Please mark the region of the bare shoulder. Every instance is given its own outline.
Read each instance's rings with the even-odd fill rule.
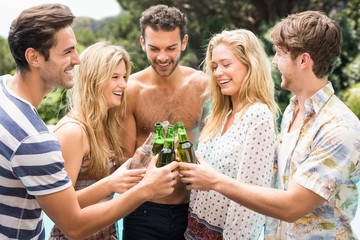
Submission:
[[[184,66],[180,66],[180,69],[184,77],[184,81],[188,84],[190,83],[203,89],[203,87],[204,89],[209,81],[209,77],[203,71],[199,70],[189,67]]]
[[[147,68],[145,69],[135,73],[131,74],[127,83],[127,86],[125,91],[127,104],[127,111],[131,111],[129,112],[135,111],[136,106],[138,102],[137,100],[139,99],[141,94],[147,89],[153,87],[147,82],[149,78],[149,69]]]
[[[64,155],[71,153],[72,156],[78,153],[84,156],[90,151],[90,147],[86,131],[82,124],[77,120],[71,117],[65,116],[56,124],[53,130],[55,135],[59,141]]]
[[[78,139],[82,138],[83,134],[85,134],[85,131],[79,122],[76,120],[67,116],[64,116],[55,126],[53,129],[53,133],[54,132],[56,136],[61,137],[69,137],[69,139]]]
[[[142,85],[142,79],[144,79],[144,71],[146,70],[142,70],[142,71],[134,73],[130,75],[127,83],[126,92],[131,95],[138,94],[139,91]]]

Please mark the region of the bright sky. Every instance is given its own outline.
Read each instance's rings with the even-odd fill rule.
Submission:
[[[5,1],[1,1],[0,6],[0,36],[7,38],[9,29],[12,22],[21,12],[23,10],[29,7],[45,3],[61,3],[67,5],[71,9],[75,16],[79,17],[83,16],[90,17],[97,20],[110,16],[114,16],[120,13],[120,6],[116,0],[53,0],[55,1],[47,0],[12,0],[12,1],[5,3]]]

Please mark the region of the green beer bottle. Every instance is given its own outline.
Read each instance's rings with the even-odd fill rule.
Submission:
[[[162,149],[164,144],[165,139],[163,133],[163,128],[161,123],[156,123],[155,126],[155,134],[156,134],[152,150],[153,154],[154,155],[158,154]]]
[[[175,130],[175,125],[173,125],[169,124],[167,130],[166,134],[166,138],[173,138],[171,139],[175,140],[175,132],[176,128]]]
[[[174,141],[174,139],[172,138],[165,138],[164,146],[162,150],[160,151],[157,163],[157,167],[162,167],[170,163],[175,160]]]
[[[177,122],[176,124],[178,140],[179,143],[177,149],[177,153],[181,162],[196,163],[195,151],[194,150],[193,145],[188,139],[185,127],[183,122]]]
[[[163,149],[160,151],[157,163],[157,167],[161,167],[166,165],[170,163],[175,160],[174,142],[175,140],[175,126],[173,125],[169,125],[167,130],[166,137],[164,143]]]

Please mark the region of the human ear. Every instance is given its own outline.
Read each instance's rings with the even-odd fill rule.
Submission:
[[[183,52],[186,48],[188,40],[188,36],[189,35],[185,34],[182,40],[181,45],[181,49]]]
[[[29,64],[29,65],[37,67],[38,65],[39,67],[40,61],[39,63],[40,57],[40,53],[33,48],[27,48],[25,51],[25,57],[27,61]]]
[[[139,40],[143,51],[145,51],[145,40],[143,36],[141,35]]]

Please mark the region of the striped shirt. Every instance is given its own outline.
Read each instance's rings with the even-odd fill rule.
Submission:
[[[6,85],[6,80],[7,76],[0,76],[0,239],[44,239],[45,235],[42,210],[39,205],[35,197],[36,196],[54,193],[65,189],[71,186],[71,182],[66,173],[59,143],[56,138],[49,130],[38,114],[35,108],[28,102],[16,96]]]

